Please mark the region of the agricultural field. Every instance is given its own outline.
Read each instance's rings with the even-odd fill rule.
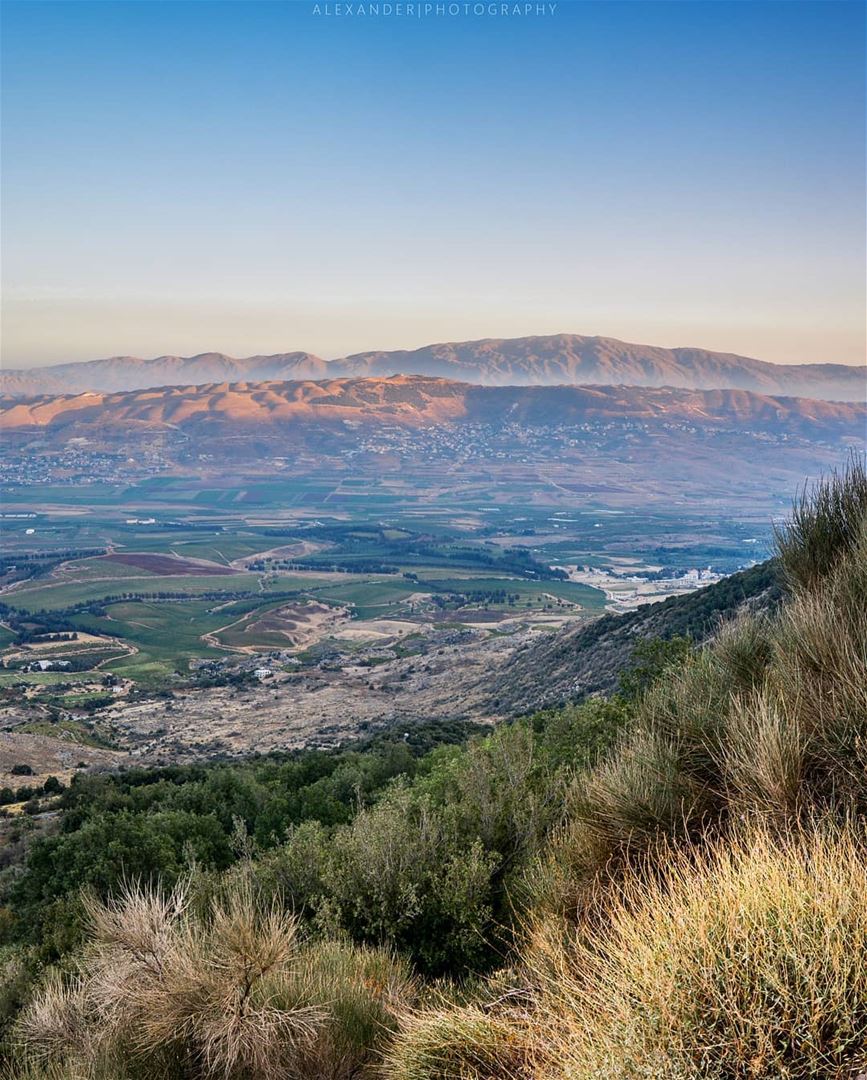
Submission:
[[[462,626],[485,638],[554,628],[566,621],[596,617],[608,607],[607,576],[628,572],[654,576],[713,565],[725,573],[762,557],[768,541],[761,510],[735,514],[654,504],[638,509],[615,485],[587,487],[548,467],[536,477],[524,466],[427,463],[385,472],[381,462],[352,471],[332,461],[327,469],[299,475],[220,477],[163,475],[132,482],[8,487],[2,525],[4,558],[0,575],[0,693],[26,685],[28,700],[79,709],[106,675],[119,681],[113,693],[121,697],[244,677],[257,662],[301,667],[339,661],[380,663],[376,649],[403,650],[406,637],[417,638],[424,653],[430,631],[458,632]],[[36,670],[46,657],[65,665],[62,670]],[[69,689],[59,697],[52,687],[81,685],[80,701]],[[67,634],[78,638],[44,645],[46,637]]]
[[[711,488],[698,501],[666,499],[618,474],[599,484],[575,480],[584,465],[464,461],[450,460],[348,459],[265,463],[256,475],[157,475],[112,482],[4,486],[0,526],[0,725],[10,762],[52,760],[52,770],[124,758],[170,762],[314,744],[330,745],[384,723],[462,716],[490,720],[490,682],[522,645],[652,592],[656,598],[689,586],[677,579],[688,572],[724,574],[765,557],[770,515],[767,500],[715,504]]]

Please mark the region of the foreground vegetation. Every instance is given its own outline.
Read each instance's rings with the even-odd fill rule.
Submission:
[[[3,871],[3,1040],[11,1076],[100,1080],[303,1077],[414,1080],[848,1079],[867,1069],[867,482],[860,461],[802,497],[776,540],[785,600],[777,613],[741,613],[698,649],[681,639],[644,645],[616,695],[546,712],[485,735],[431,730],[416,741],[384,737],[356,750],[224,766],[79,778],[61,798],[60,828],[31,845],[23,865]]]

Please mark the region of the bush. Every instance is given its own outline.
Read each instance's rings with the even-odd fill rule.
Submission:
[[[313,1075],[345,1080],[363,1075],[394,1020],[395,1011],[411,1002],[412,984],[404,967],[386,954],[334,943],[307,943],[294,916],[257,900],[250,879],[241,875],[200,916],[193,912],[186,883],[167,895],[149,887],[131,886],[114,902],[88,901],[91,942],[71,976],[51,972],[25,1009],[17,1025],[18,1060],[22,1068],[67,1069],[84,1079],[112,1080],[121,1075],[236,1078],[242,1080],[303,1080]]]
[[[442,814],[436,812],[430,799],[399,786],[371,810],[360,813],[352,824],[335,832],[328,850],[323,877],[338,926],[347,929],[355,940],[392,947],[410,953],[422,969],[433,974],[490,965],[491,896],[492,856],[486,853],[480,841],[463,842]]]

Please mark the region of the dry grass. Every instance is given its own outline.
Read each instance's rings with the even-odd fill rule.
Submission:
[[[846,828],[840,833],[818,828],[781,842],[778,834],[763,830],[702,854],[672,853],[664,878],[649,883],[645,875],[627,874],[606,901],[606,933],[594,936],[584,934],[570,946],[556,928],[540,927],[526,956],[540,986],[536,1031],[546,1062],[536,1074],[539,1080],[575,1080],[677,1077],[713,1080],[840,1080],[867,1066],[867,860],[862,841]]]
[[[167,896],[151,888],[132,886],[114,902],[87,901],[92,940],[73,978],[50,976],[23,1014],[17,1028],[22,1068],[62,1071],[94,1080],[114,1080],[119,1076],[212,1077],[249,1080],[340,1080],[363,1076],[398,1007],[410,999],[413,987],[403,966],[384,953],[336,944],[308,943],[301,936],[297,920],[275,903],[265,906],[256,897],[248,875],[238,875],[202,918],[191,913],[184,887]]]
[[[819,825],[784,838],[764,828],[752,829],[737,839],[711,845],[702,852],[670,850],[665,874],[656,878],[629,870],[607,891],[593,926],[576,927],[561,918],[548,917],[535,924],[525,951],[523,981],[532,990],[519,1009],[509,997],[491,1007],[443,1005],[406,1016],[400,1035],[387,1054],[386,1076],[391,1080],[692,1080],[848,1080],[867,1065],[867,852],[853,829]]]
[[[781,559],[798,568],[794,594],[776,619],[747,615],[722,628],[712,642],[653,686],[640,704],[637,720],[613,756],[581,781],[572,807],[570,826],[563,831],[549,861],[569,868],[570,889],[562,900],[569,904],[601,873],[623,863],[643,861],[660,841],[693,840],[753,815],[784,822],[823,806],[845,813],[867,812],[867,486],[862,465],[854,463],[846,476],[833,476],[797,504],[793,526],[781,535]],[[822,573],[808,574],[805,567],[823,545],[832,547],[820,561]]]
[[[843,473],[834,472],[811,487],[802,490],[796,500],[789,521],[776,532],[777,551],[784,571],[791,585],[796,588],[810,588],[831,571],[839,559],[856,541],[863,522],[867,498],[867,471],[863,457],[853,453]]]
[[[534,1049],[534,1038],[527,1018],[522,1012],[497,1010],[473,1005],[451,1006],[444,1001],[440,1006],[406,1014],[402,1019],[400,1032],[387,1050],[384,1067],[384,1080],[533,1080],[531,1061]]]
[[[289,1076],[298,1080],[358,1080],[378,1075],[379,1049],[397,1028],[397,1017],[415,997],[415,986],[408,967],[383,950],[334,941],[312,943],[304,950],[303,961],[292,986],[286,988],[287,998],[279,1000],[282,1006],[297,1002],[317,1007],[324,1017],[315,1036],[293,1055],[293,1070]]]

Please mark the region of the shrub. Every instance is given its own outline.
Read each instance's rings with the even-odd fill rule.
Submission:
[[[397,787],[375,807],[358,815],[351,825],[339,829],[332,838],[322,875],[339,926],[348,930],[355,940],[376,945],[386,943],[401,951],[410,952],[422,969],[432,974],[490,964],[491,883],[494,861],[478,840],[465,842],[450,825],[445,815],[436,811],[428,795],[420,795],[404,787]]]
[[[149,886],[128,886],[119,899],[105,903],[91,897],[87,903],[92,941],[72,976],[51,973],[22,1014],[17,1027],[20,1066],[76,1070],[81,1079],[110,1080],[120,1075],[236,1078],[240,1080],[300,1080],[316,1075],[333,1080],[362,1076],[399,1008],[411,1001],[412,985],[405,968],[386,954],[339,944],[305,942],[295,917],[257,900],[250,879],[237,876],[202,916],[192,913],[185,883],[166,895]]]

